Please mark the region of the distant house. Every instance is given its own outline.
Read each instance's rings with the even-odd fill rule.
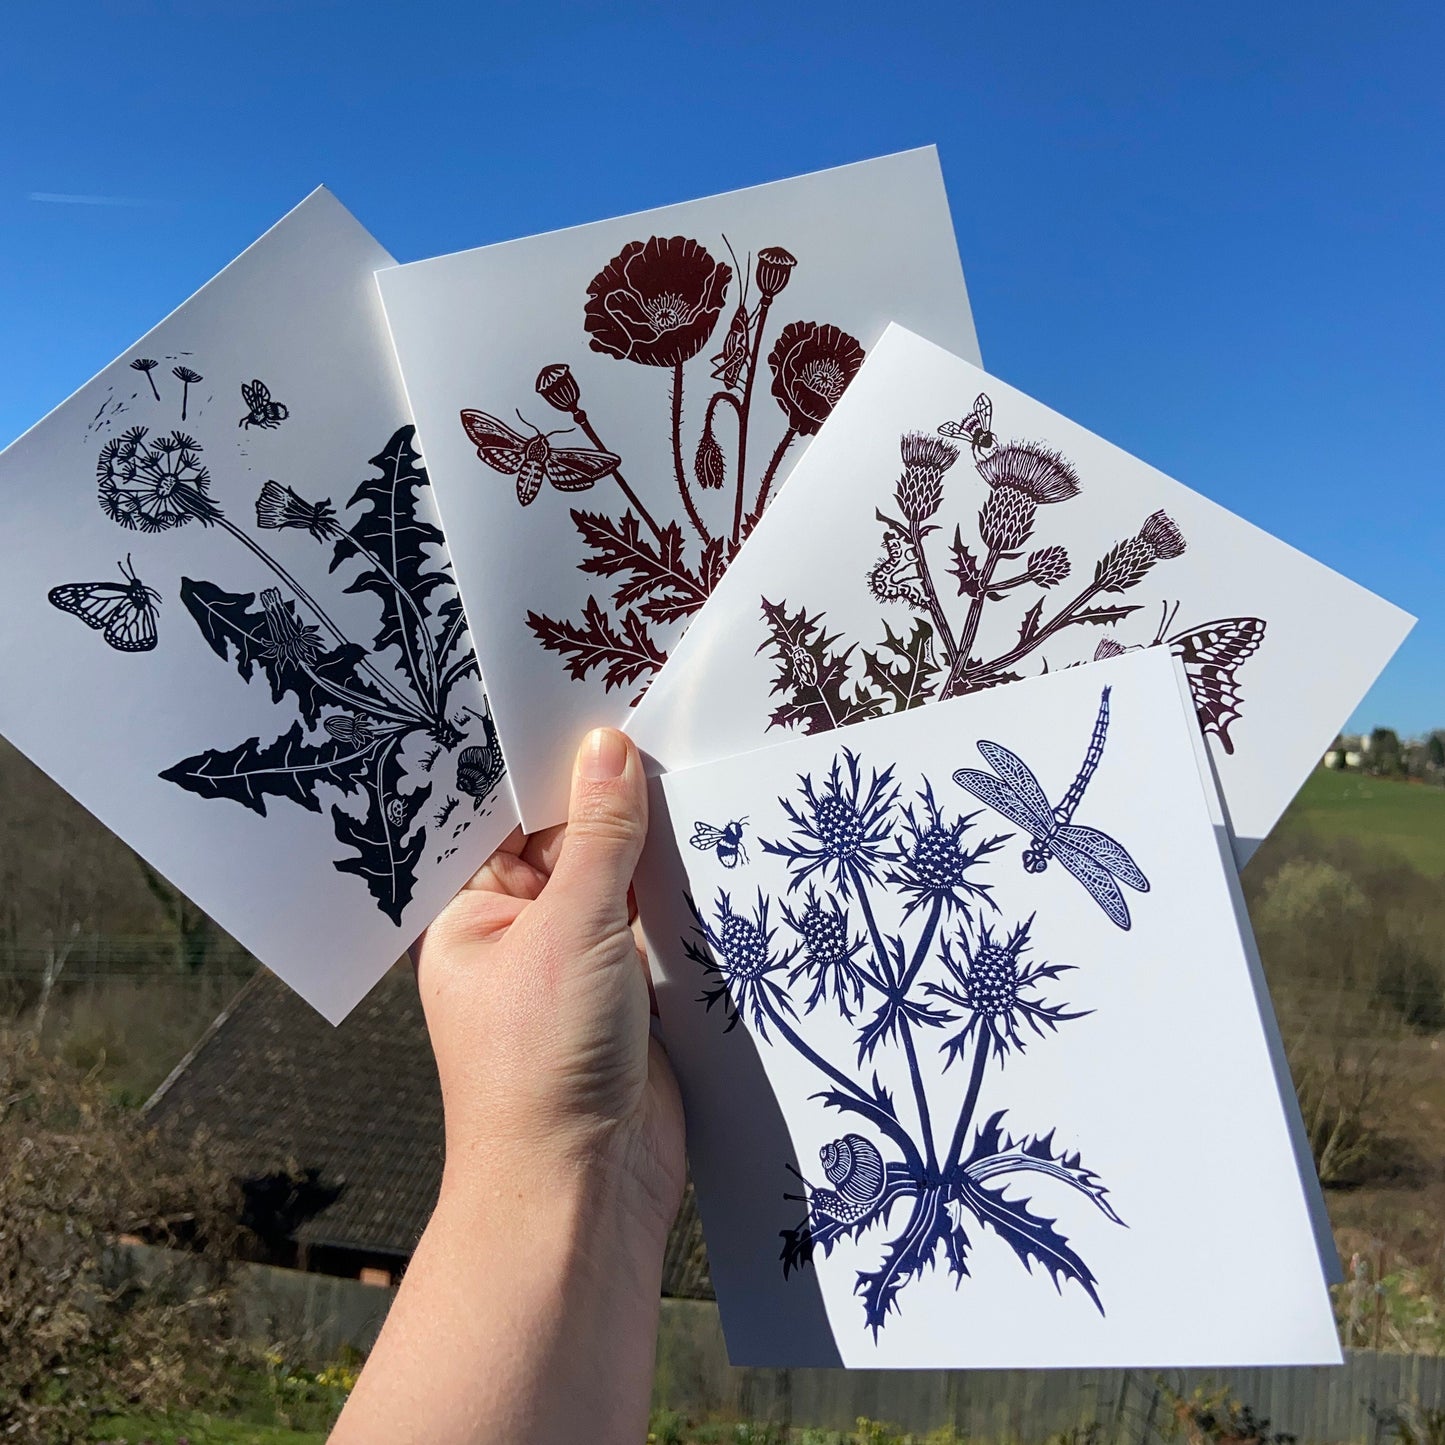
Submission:
[[[263,1262],[383,1284],[393,1283],[404,1270],[438,1196],[443,1160],[443,1119],[438,1079],[412,972],[404,964],[392,970],[340,1026],[334,1028],[264,969],[247,982],[145,1106],[156,1125],[190,1136],[201,1129],[218,1144],[242,1186],[251,1255]],[[690,1189],[668,1246],[663,1294],[711,1298],[711,1288],[696,1210]]]

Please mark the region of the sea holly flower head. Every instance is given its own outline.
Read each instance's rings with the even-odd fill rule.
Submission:
[[[1022,1052],[1026,1042],[1020,1026],[1027,1025],[1037,1036],[1056,1029],[1059,1023],[1083,1017],[1087,1011],[1069,1012],[1065,1006],[1046,1003],[1036,993],[1039,984],[1071,970],[1073,966],[1024,961],[1030,946],[1032,916],[999,942],[985,926],[980,932],[977,947],[970,951],[967,934],[961,929],[956,938],[962,957],[956,957],[946,939],[941,950],[942,963],[954,981],[953,985],[926,984],[926,991],[963,1008],[969,1016],[961,1032],[945,1041],[948,1063],[959,1057],[976,1037],[986,1041],[1000,1058],[1011,1050]]]
[[[767,358],[773,373],[772,393],[786,416],[790,427],[804,437],[816,434],[860,368],[866,354],[858,341],[835,326],[808,322],[793,322],[783,328]]]
[[[813,981],[813,988],[804,1009],[809,1013],[826,997],[830,988],[844,1018],[851,1019],[864,998],[864,978],[853,958],[866,943],[861,933],[850,943],[846,907],[829,894],[820,901],[815,885],[809,884],[803,905],[796,913],[785,903],[782,907],[783,916],[802,941],[803,959],[790,974],[790,984],[805,976]]]
[[[270,480],[265,483],[256,501],[257,525],[264,530],[305,529],[318,541],[323,542],[339,534],[339,529],[329,498],[313,504],[304,500],[292,488]]]
[[[925,781],[917,802],[902,808],[903,825],[899,832],[887,881],[896,884],[906,899],[905,917],[927,902],[938,902],[949,912],[957,910],[968,916],[967,900],[989,901],[989,885],[974,882],[970,876],[980,863],[1003,844],[1003,837],[986,838],[973,847],[965,847],[964,838],[972,830],[974,814],[961,816],[950,823],[938,809],[930,782]]]
[[[771,1012],[795,1013],[779,978],[798,954],[797,947],[774,957],[773,944],[777,929],[768,927],[769,901],[760,889],[751,917],[734,911],[729,894],[719,890],[715,923],[708,922],[689,895],[687,902],[703,943],[689,941],[683,946],[686,955],[719,981],[717,987],[705,990],[700,999],[708,1008],[723,1000],[730,1030],[742,1016],[748,1016],[761,1038],[766,1038],[766,1018]]]
[[[835,884],[846,899],[856,879],[878,880],[878,867],[887,860],[893,810],[898,796],[891,767],[880,773],[875,770],[865,788],[858,756],[846,748],[835,757],[823,787],[815,787],[811,774],[800,775],[802,807],[787,799],[780,800],[795,829],[795,838],[780,842],[762,840],[764,851],[787,858],[792,878],[788,891],[800,887],[814,872],[831,870]]]
[[[275,587],[262,590],[260,600],[265,611],[268,637],[260,639],[261,656],[305,668],[314,664],[324,651],[317,627],[299,623],[292,608]]]
[[[733,273],[728,264],[715,260],[697,241],[681,236],[654,238],[631,242],[598,273],[589,286],[584,321],[592,349],[643,365],[674,367],[688,361],[702,349],[719,318]]]
[[[1079,494],[1080,486],[1077,471],[1059,452],[1043,444],[1012,442],[995,449],[976,461],[977,470],[991,488],[1010,487],[1022,493],[1037,504],[1050,504],[1067,500]]]

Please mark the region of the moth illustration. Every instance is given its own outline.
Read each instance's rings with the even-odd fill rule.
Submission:
[[[946,421],[937,428],[941,435],[952,439],[965,440],[970,444],[975,460],[992,453],[997,444],[997,437],[991,429],[992,417],[992,402],[986,394],[980,393],[976,398],[970,411],[961,422]]]
[[[491,414],[475,410],[461,410],[461,422],[479,457],[496,471],[516,476],[519,503],[527,507],[537,496],[545,479],[560,492],[586,491],[619,466],[622,458],[610,452],[591,449],[553,447],[549,438],[573,430],[568,427],[545,433],[532,426],[533,435],[527,438]],[[523,425],[532,427],[518,412]]]
[[[1034,840],[1021,860],[1029,873],[1041,873],[1053,857],[1081,882],[1102,910],[1120,929],[1130,929],[1130,913],[1116,879],[1139,892],[1149,892],[1150,883],[1121,843],[1097,829],[1072,824],[1071,819],[1101,760],[1108,728],[1110,687],[1103,690],[1093,734],[1080,770],[1057,809],[1051,805],[1032,771],[1010,750],[992,741],[978,740],[977,748],[994,772],[960,768],[953,776],[956,784],[1028,832]]]
[[[272,429],[289,416],[289,410],[284,404],[271,400],[269,389],[261,379],[255,379],[249,383],[241,383],[242,398],[250,413],[238,422],[239,426],[248,428],[254,425],[266,429]]]
[[[702,821],[697,820],[690,844],[701,851],[713,850],[726,868],[733,868],[740,862],[748,863],[748,856],[743,843],[744,826],[748,820],[745,816],[730,822],[722,829]]]
[[[1166,637],[1181,604],[1166,604],[1160,627],[1152,645],[1167,645],[1182,661],[1202,730],[1217,737],[1226,753],[1232,755],[1235,749],[1228,730],[1242,715],[1243,696],[1235,674],[1241,665],[1258,651],[1266,634],[1266,621],[1256,617],[1235,617],[1211,621]],[[1095,660],[1133,650],[1106,638],[1096,647]]]
[[[47,600],[56,608],[77,616],[93,630],[101,631],[105,642],[114,649],[124,652],[139,652],[153,650],[157,643],[156,609],[160,600],[160,593],[143,583],[134,573],[129,554],[124,563],[117,563],[125,582],[88,582],[64,584],[50,589]]]

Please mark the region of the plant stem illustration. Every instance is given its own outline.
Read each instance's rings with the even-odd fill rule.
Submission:
[[[144,374],[156,401],[160,400],[159,392],[156,387],[152,373],[158,364],[156,360],[148,358],[136,358],[130,362],[130,367]]]
[[[778,664],[771,691],[782,699],[768,725],[815,732],[1017,680],[1024,671],[1049,669],[1043,648],[1079,627],[1118,629],[1143,608],[1122,600],[1159,566],[1185,553],[1185,538],[1164,509],[1147,516],[1135,534],[1119,540],[1096,562],[1087,581],[1049,612],[1048,604],[1074,571],[1068,546],[1034,541],[1044,509],[1075,500],[1084,488],[1075,466],[1043,442],[1001,441],[994,431],[992,400],[984,393],[961,421],[945,421],[934,433],[909,431],[899,440],[902,471],[893,490],[894,513],[877,510],[882,554],[865,573],[873,601],[906,615],[898,633],[885,616],[883,640],[871,651],[827,628],[827,614],[792,607],[786,598],[760,600],[766,635],[760,647]],[[1182,660],[1201,725],[1229,754],[1235,750],[1230,727],[1243,715],[1237,670],[1261,647],[1266,621],[1250,616],[1230,617],[1171,632],[1180,603],[1164,604],[1164,619],[1153,637],[1125,643],[1112,631],[1096,644],[1095,660],[1143,646],[1166,645]],[[984,492],[976,517],[976,544],[966,540],[958,524],[945,548],[939,515],[954,492],[977,496],[977,487],[955,469],[962,443]],[[1013,640],[982,647],[985,619],[1008,616]],[[986,635],[997,640],[1002,630],[993,625]]]
[[[570,510],[586,551],[578,570],[615,582],[610,600],[589,596],[579,618],[568,619],[529,609],[526,623],[543,648],[556,653],[574,681],[600,675],[606,689],[643,686],[666,659],[666,630],[699,609],[763,511],[793,441],[816,433],[859,368],[865,354],[857,341],[833,325],[792,321],[778,330],[766,355],[771,395],[782,414],[782,434],[775,441],[754,409],[772,308],[800,262],[780,246],[765,246],[741,268],[725,237],[731,265],[690,237],[653,237],[628,243],[590,282],[582,322],[592,352],[662,372],[658,398],[667,470],[676,495],[669,511],[644,504],[625,454],[610,443],[582,405],[582,388],[570,364],[555,361],[539,371],[533,390],[566,418],[589,446],[553,444],[556,433],[527,422],[523,433],[491,411],[464,409],[460,421],[485,465],[516,479],[519,504],[531,506],[547,481],[557,491],[586,491],[608,481],[620,492],[622,509]],[[688,388],[698,384],[699,357],[710,367],[704,384],[711,387],[696,434],[689,430]],[[726,498],[723,517],[710,519],[707,498],[713,492]],[[741,297],[729,310],[728,296],[741,269]],[[767,461],[761,469],[748,465],[761,446]],[[720,332],[722,349],[708,358],[704,352]]]
[[[422,815],[433,785],[412,783],[413,771],[430,771],[442,755],[457,752],[458,784],[480,807],[501,783],[503,771],[491,718],[453,701],[459,683],[478,672],[449,564],[435,560],[445,540],[418,505],[429,484],[408,425],[392,433],[339,516],[329,499],[309,502],[290,486],[268,479],[255,499],[255,530],[261,534],[300,533],[330,550],[327,572],[349,571],[345,594],[369,594],[377,605],[380,626],[368,642],[357,641],[266,543],[228,517],[215,498],[201,443],[179,430],[157,436],[140,426],[104,443],[97,461],[98,500],[107,517],[129,531],[159,535],[193,523],[226,532],[276,580],[258,591],[232,591],[210,580],[182,577],[180,597],[212,653],[235,668],[244,683],[264,679],[273,702],[294,714],[290,728],[268,744],[257,737],[187,757],[161,773],[162,778],[204,798],[226,798],[266,817],[269,800],[280,798],[320,814],[322,786],[361,800],[361,816],[333,804],[330,819],[335,837],[348,851],[334,866],[361,878],[382,911],[400,927],[427,839]],[[154,640],[153,593],[128,574],[129,584],[78,584],[52,591],[52,602],[84,616],[89,608],[109,633],[117,622]],[[277,405],[255,391],[255,382],[243,387],[254,410]],[[484,724],[484,746],[464,747],[475,721]],[[202,377],[179,366],[175,372],[187,387]]]
[[[821,779],[804,773],[794,794],[777,798],[783,836],[761,838],[762,852],[783,860],[790,880],[781,899],[758,886],[748,895],[745,861],[721,859],[730,876],[706,907],[686,898],[694,924],[683,951],[707,976],[700,1004],[723,1007],[729,1031],[742,1019],[761,1048],[789,1049],[819,1075],[821,1106],[850,1117],[854,1127],[820,1149],[821,1178],[802,1176],[806,1219],[781,1231],[784,1276],[878,1229],[887,1232],[879,1266],[856,1274],[866,1325],[876,1340],[909,1285],[941,1257],[961,1289],[981,1230],[995,1233],[1028,1270],[1039,1264],[1059,1289],[1073,1281],[1103,1314],[1099,1281],[1066,1236],[1013,1190],[1029,1173],[1067,1185],[1116,1224],[1122,1224],[1104,1184],[1075,1151],[1056,1145],[1054,1131],[1018,1133],[1001,1108],[981,1118],[979,1100],[989,1077],[1005,1082],[1008,1062],[1088,1014],[1054,995],[1073,966],[1047,957],[1039,914],[1004,922],[986,874],[1009,837],[982,835],[976,813],[953,813],[926,776],[906,801],[894,767],[869,768],[855,751],[843,747]],[[929,1055],[961,1073],[957,1087],[932,1091],[921,1061]],[[830,1014],[852,1025],[856,1055],[840,1060],[821,1039],[837,1035]],[[905,1100],[885,1081],[903,1080]]]

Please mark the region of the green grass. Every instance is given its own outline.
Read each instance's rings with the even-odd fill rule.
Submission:
[[[111,1445],[217,1445],[325,1445],[328,1431],[296,1431],[279,1426],[254,1424],[219,1419],[200,1412],[165,1416],[119,1416],[105,1420],[95,1428],[91,1439]]]
[[[1349,837],[1363,844],[1381,844],[1400,854],[1420,872],[1433,876],[1445,875],[1445,788],[1376,778],[1318,768],[1294,800],[1280,825],[1286,829],[1307,829],[1326,837]]]

